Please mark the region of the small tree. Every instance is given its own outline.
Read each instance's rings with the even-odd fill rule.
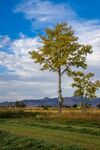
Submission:
[[[30,52],[31,58],[35,61],[33,62],[38,63],[42,65],[42,70],[47,70],[52,71],[57,73],[58,77],[58,93],[59,111],[59,115],[61,114],[62,102],[63,102],[62,91],[62,85],[61,87],[62,80],[62,76],[66,73],[68,74],[73,66],[76,67],[81,67],[85,69],[87,67],[86,60],[86,55],[92,53],[91,46],[87,45],[86,46],[81,44],[79,44],[78,39],[74,34],[73,30],[72,29],[68,24],[64,23],[62,24],[57,24],[55,28],[53,29],[48,28],[46,29],[46,33],[44,36],[40,36],[41,40],[41,41],[43,44],[43,46],[36,51],[34,50]]]
[[[100,82],[99,80],[93,81],[92,82],[92,77],[95,75],[92,73],[84,74],[83,72],[77,71],[79,72],[74,72],[72,73],[73,77],[73,81],[75,82],[72,83],[72,87],[76,88],[75,92],[74,93],[75,96],[81,96],[82,101],[81,104],[83,107],[84,105],[83,101],[84,99],[88,100],[93,99],[97,97],[96,95],[96,91],[100,88]]]

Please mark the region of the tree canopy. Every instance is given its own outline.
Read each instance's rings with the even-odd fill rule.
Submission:
[[[66,23],[61,23],[63,24],[58,24],[53,28],[47,28],[45,31],[45,35],[40,37],[42,44],[42,46],[36,51],[35,49],[30,52],[31,58],[35,61],[33,62],[38,63],[43,67],[40,69],[45,70],[47,70],[52,71],[57,73],[58,77],[58,100],[60,108],[60,112],[61,111],[62,101],[63,103],[62,93],[61,80],[64,73],[65,73],[69,76],[71,71],[73,67],[80,67],[84,69],[88,68],[87,67],[86,58],[87,55],[92,53],[92,47],[89,45],[83,45],[79,43],[78,39],[79,38],[75,36],[74,32],[71,27]]]
[[[38,49],[38,51],[33,50],[33,51],[30,52],[32,60],[33,58],[36,64],[37,63],[38,63],[42,65],[42,70],[47,70],[49,69],[50,71],[59,72],[59,67],[61,70],[61,75],[62,75],[66,72],[68,72],[70,68],[74,66],[76,67],[80,67],[85,68],[87,67],[86,58],[87,54],[91,54],[92,53],[91,46],[89,45],[85,45],[79,44],[78,39],[79,38],[74,35],[74,32],[70,26],[68,24],[65,23],[61,24],[57,24],[55,28],[51,29],[52,28],[48,28],[44,31],[46,31],[46,35],[44,36],[40,36],[43,46]]]
[[[99,80],[95,80],[94,82],[93,78],[94,74],[92,73],[88,73],[86,74],[82,72],[78,71],[79,72],[73,72],[73,80],[74,82],[72,83],[72,87],[76,88],[75,92],[74,93],[75,96],[80,96],[85,98],[89,100],[90,99],[96,98],[96,92],[100,87],[100,82]]]

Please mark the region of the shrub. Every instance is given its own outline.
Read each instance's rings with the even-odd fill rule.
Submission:
[[[78,107],[77,104],[75,104],[71,107],[76,108]]]

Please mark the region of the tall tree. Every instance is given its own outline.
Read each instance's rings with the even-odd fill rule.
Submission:
[[[73,76],[73,80],[74,82],[72,83],[72,87],[76,88],[76,89],[74,93],[75,96],[81,96],[82,101],[81,104],[84,108],[85,106],[85,105],[83,101],[84,100],[86,99],[87,100],[93,99],[97,97],[96,95],[96,91],[100,88],[100,82],[99,80],[95,80],[94,82],[93,78],[94,74],[92,73],[85,74],[85,73],[79,71],[77,72],[74,71],[72,74]]]
[[[62,102],[63,102],[62,91],[62,85],[61,87],[62,80],[62,76],[66,73],[68,74],[70,71],[72,67],[81,67],[85,69],[86,69],[87,66],[86,61],[86,55],[92,53],[91,46],[89,45],[85,45],[79,44],[78,39],[79,38],[74,35],[74,32],[70,26],[66,23],[61,23],[63,24],[58,24],[54,27],[56,28],[47,28],[45,31],[46,34],[44,36],[40,36],[43,46],[36,51],[34,50],[30,52],[31,56],[35,63],[38,63],[42,65],[42,70],[47,70],[52,71],[57,73],[58,77],[58,93],[59,111],[59,115],[61,114]]]

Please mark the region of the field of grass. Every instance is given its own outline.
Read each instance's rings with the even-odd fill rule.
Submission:
[[[48,112],[50,114],[50,109],[49,111],[45,113],[43,112],[45,111],[35,111],[28,114],[28,111],[23,117],[23,112],[20,111],[16,116],[16,112],[14,115],[14,111],[9,113],[7,112],[0,112],[1,116],[0,121],[0,150],[99,150],[100,148],[100,121],[98,117],[93,119],[93,118],[88,120],[87,117],[83,119],[75,117],[73,119],[74,113],[74,109],[72,114],[72,110],[70,116],[71,117],[65,117],[60,120],[57,120],[59,119],[52,116],[56,113],[54,109],[54,113],[52,109],[51,115],[52,117],[48,116]],[[95,113],[99,114],[98,116],[100,117],[100,113],[97,109],[97,113],[95,110]],[[22,112],[22,116],[18,116],[18,114],[21,114]],[[9,115],[13,115],[10,118]],[[5,113],[6,115],[2,114]],[[67,112],[68,114],[68,109]]]

